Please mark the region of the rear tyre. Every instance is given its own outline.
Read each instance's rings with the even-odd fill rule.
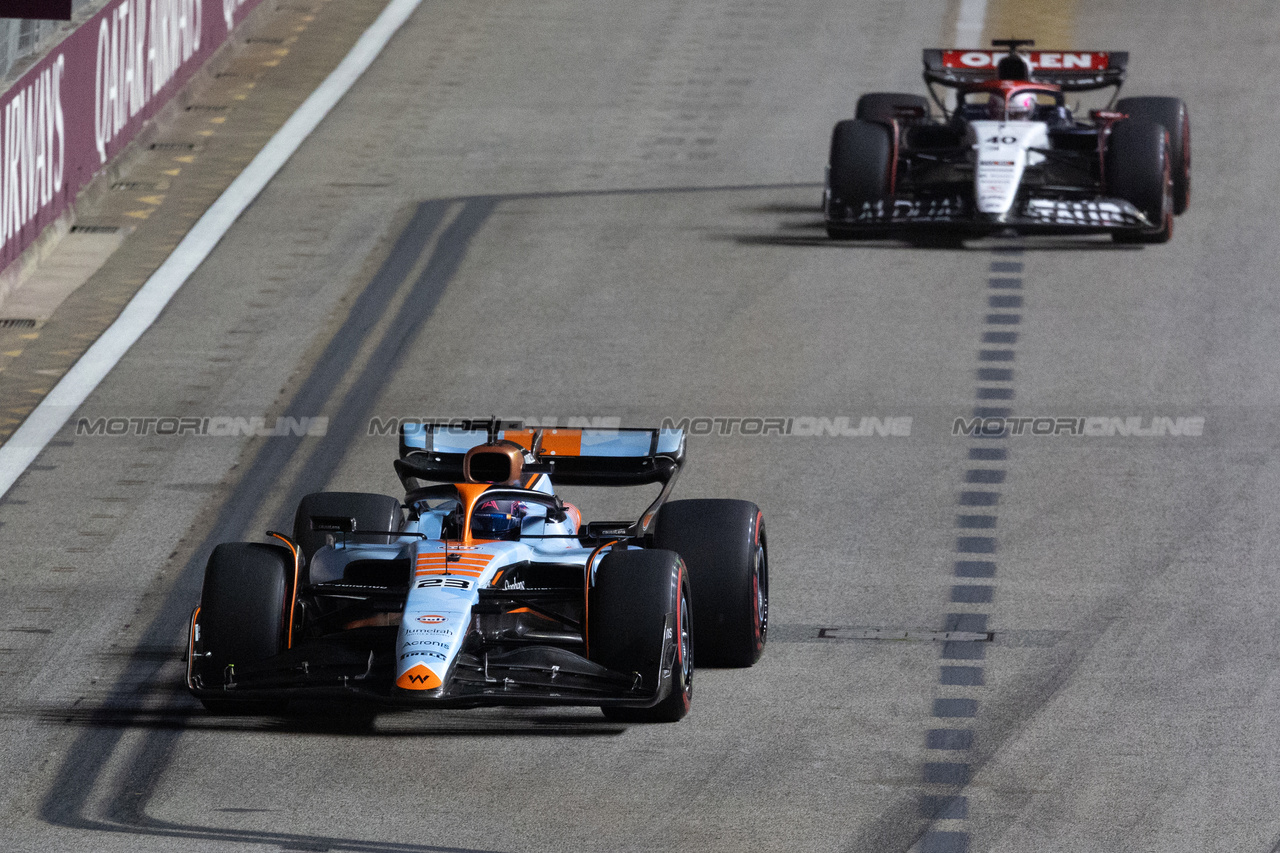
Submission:
[[[866,93],[858,99],[854,118],[866,121],[887,123],[895,119],[908,123],[928,117],[930,109],[928,99],[923,96],[907,93]],[[902,115],[904,110],[922,110],[923,114],[920,119],[907,118]]]
[[[1174,213],[1180,215],[1188,209],[1191,186],[1191,140],[1188,111],[1185,103],[1179,98],[1167,97],[1130,97],[1118,100],[1115,109],[1119,112],[1125,113],[1132,119],[1142,119],[1160,124],[1169,133],[1169,149],[1172,168]]]
[[[284,547],[252,543],[228,543],[216,546],[209,559],[203,584],[198,621],[199,629],[198,651],[202,653],[199,667],[205,687],[222,687],[228,667],[241,668],[263,662],[284,650],[287,625],[288,589],[292,579],[293,557]],[[277,713],[285,707],[285,702],[243,701],[231,698],[201,699],[207,709],[220,713]]]
[[[1113,232],[1113,240],[1124,243],[1165,243],[1172,235],[1174,210],[1170,152],[1167,132],[1157,123],[1140,119],[1128,119],[1117,122],[1112,128],[1107,145],[1105,165],[1108,187],[1111,194],[1132,203],[1157,227],[1149,231]]]
[[[706,499],[674,501],[661,507],[655,523],[655,547],[679,552],[688,568],[693,600],[693,626],[701,666],[747,667],[758,661],[767,640],[769,583],[767,545],[762,514],[754,503],[735,500]]]
[[[867,203],[883,202],[891,193],[892,135],[890,129],[883,124],[856,119],[838,122],[833,131],[827,177],[826,215],[829,220],[859,214]],[[846,239],[856,234],[840,224],[828,222],[828,235],[834,239]]]
[[[343,535],[327,531],[313,529],[317,519],[335,519],[354,520],[356,530],[397,531],[401,525],[401,502],[394,497],[371,493],[321,492],[307,495],[300,502],[295,517],[293,538],[300,548],[307,564],[318,549],[329,543],[331,537]],[[361,536],[358,541],[362,544],[385,544],[392,541],[392,537]]]
[[[639,674],[642,686],[669,684],[667,696],[651,708],[601,708],[608,719],[627,722],[676,722],[688,713],[692,700],[693,654],[692,612],[688,574],[677,553],[656,551],[621,551],[607,554],[596,571],[595,584],[588,592],[588,652],[591,660],[618,672]]]

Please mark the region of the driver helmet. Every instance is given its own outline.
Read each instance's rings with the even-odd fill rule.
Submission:
[[[472,515],[472,532],[478,534],[504,535],[519,528],[522,520],[528,511],[525,502],[510,500],[487,500],[477,506]]]
[[[1037,98],[1033,92],[1025,91],[1014,94],[1008,101],[1007,112],[1007,119],[1013,121],[1023,121],[1031,119],[1037,107]]]

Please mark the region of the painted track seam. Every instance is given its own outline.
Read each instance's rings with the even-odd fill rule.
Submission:
[[[198,221],[131,300],[118,317],[70,369],[0,449],[0,495],[1,499],[76,411],[144,333],[246,209],[331,110],[366,71],[423,0],[392,0],[339,64],[295,112]]]

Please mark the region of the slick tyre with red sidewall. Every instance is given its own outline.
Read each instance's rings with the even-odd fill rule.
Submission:
[[[694,655],[689,576],[679,555],[665,550],[631,550],[606,553],[595,573],[594,583],[588,592],[587,623],[588,658],[616,672],[638,674],[643,688],[654,684],[666,696],[650,708],[603,707],[604,714],[610,719],[628,722],[675,722],[687,715],[691,705]]]
[[[746,667],[758,661],[767,640],[769,579],[767,543],[762,515],[755,503],[728,499],[677,500],[663,505],[655,522],[655,546],[679,553],[688,568],[692,591],[694,636],[701,666]]]
[[[1112,234],[1117,242],[1150,243],[1165,243],[1172,236],[1174,211],[1170,148],[1167,133],[1161,124],[1141,119],[1125,119],[1113,125],[1108,138],[1105,162],[1108,194],[1131,202],[1158,227],[1147,231],[1117,231]]]
[[[1115,104],[1115,111],[1127,114],[1132,119],[1141,119],[1158,123],[1168,132],[1173,184],[1174,213],[1179,216],[1188,209],[1191,187],[1191,137],[1188,108],[1181,99],[1172,97],[1123,97]]]
[[[199,640],[196,645],[202,682],[207,689],[224,686],[228,667],[242,668],[263,662],[284,650],[287,619],[288,593],[293,573],[293,557],[287,549],[273,545],[253,543],[225,543],[217,546],[211,554],[205,571],[198,618]],[[281,704],[234,700],[231,690],[227,699],[201,699],[208,709],[223,713],[265,713],[280,709]]]

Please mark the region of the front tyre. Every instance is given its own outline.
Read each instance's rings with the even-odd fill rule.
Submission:
[[[293,557],[284,547],[254,543],[225,543],[217,546],[210,556],[205,573],[198,617],[199,640],[196,644],[202,686],[206,688],[222,687],[236,670],[261,663],[281,653],[286,646],[288,594],[293,572]],[[201,699],[207,709],[220,713],[269,713],[282,709],[283,703],[245,701],[234,698],[234,691],[227,691],[227,698]]]
[[[587,634],[589,659],[617,672],[638,674],[642,686],[654,685],[658,691],[667,690],[663,699],[650,708],[602,707],[607,719],[625,722],[676,722],[690,711],[693,685],[694,643],[689,575],[679,556],[669,551],[633,551],[607,553],[596,571],[594,586],[588,592]]]
[[[1128,119],[1117,122],[1112,128],[1107,143],[1105,166],[1109,194],[1130,202],[1157,227],[1147,231],[1113,232],[1115,242],[1142,243],[1166,243],[1172,235],[1174,214],[1172,168],[1168,134],[1160,124],[1140,119]]]
[[[655,547],[679,552],[688,568],[692,591],[695,640],[701,665],[748,668],[760,658],[767,640],[769,575],[767,542],[762,514],[754,503],[739,500],[705,499],[673,501],[663,505],[655,522]]]
[[[1174,213],[1179,216],[1188,209],[1191,186],[1191,139],[1188,110],[1185,103],[1179,98],[1167,97],[1130,97],[1120,99],[1115,106],[1116,111],[1127,114],[1131,119],[1140,119],[1160,124],[1168,132],[1173,184]]]
[[[855,119],[838,122],[833,130],[827,177],[826,216],[828,220],[828,235],[834,239],[847,239],[854,234],[836,220],[860,214],[867,205],[882,205],[892,191],[893,140],[890,128],[883,124]]]

